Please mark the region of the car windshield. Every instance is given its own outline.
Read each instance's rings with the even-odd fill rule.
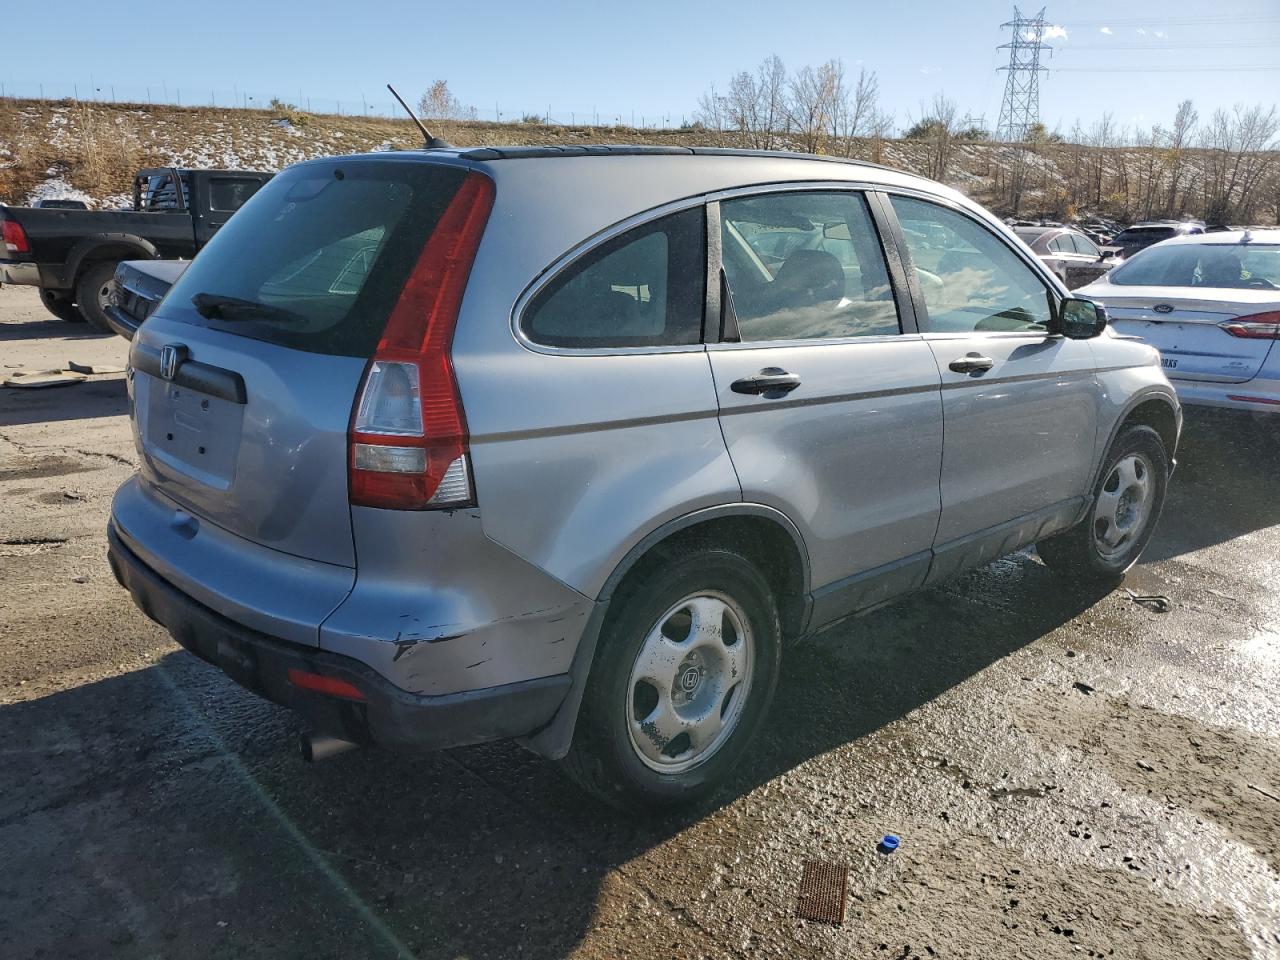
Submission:
[[[1109,278],[1111,283],[1119,285],[1206,287],[1248,289],[1280,289],[1280,245],[1266,244],[1197,244],[1154,247],[1112,271]]]

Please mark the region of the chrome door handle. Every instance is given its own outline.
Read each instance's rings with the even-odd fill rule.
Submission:
[[[994,364],[993,359],[972,352],[954,360],[949,365],[950,370],[957,373],[978,374],[991,369]]]

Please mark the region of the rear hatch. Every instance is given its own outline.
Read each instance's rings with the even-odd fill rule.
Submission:
[[[1231,320],[1275,310],[1279,292],[1272,290],[1126,286],[1109,288],[1096,294],[1104,303],[1113,328],[1119,333],[1136,336],[1159,349],[1167,375],[1172,379],[1237,383],[1248,381],[1257,375],[1275,340],[1270,338],[1243,336],[1232,333]]]
[[[351,567],[355,563],[348,492],[348,434],[354,399],[390,314],[427,241],[468,172],[464,168],[407,157],[318,160],[290,168],[265,185],[203,249],[136,335],[131,352],[136,431],[143,479],[193,515],[258,544],[299,557]]]

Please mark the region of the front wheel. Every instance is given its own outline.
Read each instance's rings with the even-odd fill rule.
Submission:
[[[676,806],[699,800],[714,788],[742,756],[761,725],[773,695],[780,659],[780,624],[772,591],[756,567],[738,553],[723,549],[701,549],[651,563],[627,579],[603,629],[569,752],[561,765],[575,782],[614,806],[633,809]]]
[[[1152,535],[1163,506],[1169,475],[1169,457],[1159,434],[1148,426],[1133,426],[1123,430],[1112,445],[1084,519],[1073,527],[1038,543],[1037,551],[1050,568],[1080,579],[1095,581],[1117,580],[1135,563]]]
[[[80,276],[76,288],[77,305],[86,320],[95,328],[106,333],[114,332],[108,322],[105,311],[110,302],[112,286],[117,263],[110,261],[104,261],[90,264]]]

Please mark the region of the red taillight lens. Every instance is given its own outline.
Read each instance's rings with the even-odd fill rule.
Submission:
[[[1228,321],[1222,322],[1219,326],[1230,335],[1241,338],[1258,339],[1280,339],[1280,311],[1274,311],[1238,317]]]
[[[470,172],[453,198],[424,248],[388,320],[381,341],[365,375],[353,412],[350,436],[350,498],[353,505],[400,509],[423,509],[465,506],[473,502],[468,460],[468,433],[450,353],[458,312],[474,258],[493,203],[494,185],[487,177]]]
[[[347,681],[337,678],[294,668],[290,668],[287,673],[290,683],[297,687],[331,696],[360,701],[365,701],[366,697],[356,686]]]
[[[21,225],[14,221],[6,219],[0,219],[0,230],[6,250],[9,254],[29,253],[30,249],[27,237]]]

